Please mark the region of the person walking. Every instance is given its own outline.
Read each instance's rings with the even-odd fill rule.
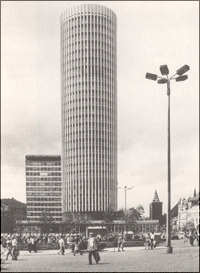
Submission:
[[[146,237],[145,246],[145,251],[148,247],[149,250],[151,245],[151,240],[150,233],[148,233]]]
[[[89,238],[87,244],[87,249],[89,253],[88,257],[89,261],[89,265],[93,264],[92,263],[92,256],[93,256],[97,264],[98,264],[99,260],[100,262],[100,257],[98,251],[98,242],[96,238],[92,236],[94,235],[93,234],[91,231],[89,234]]]
[[[198,233],[196,229],[195,234],[195,238],[197,241],[197,245],[199,245],[199,231]]]
[[[74,253],[75,243],[75,234],[73,234],[75,233],[71,234],[71,241],[72,253]]]
[[[14,260],[14,257],[12,251],[12,242],[10,236],[7,237],[6,245],[7,251],[6,260],[8,260],[9,254],[11,255],[13,260]]]
[[[118,246],[118,234],[115,238],[114,243],[114,247],[113,252],[115,252],[115,248],[119,247]]]
[[[66,236],[66,248],[69,249],[70,245],[70,235],[68,233]]]
[[[119,253],[120,249],[123,251],[124,251],[123,246],[123,237],[119,236],[118,241],[118,251]]]
[[[151,248],[153,251],[153,248],[155,237],[154,231],[152,231],[150,235],[151,241]]]
[[[38,240],[36,236],[34,236],[34,240],[33,249],[35,253],[37,252],[36,245],[39,240]]]
[[[28,249],[29,253],[31,253],[31,236],[32,238],[31,234],[27,239]]]
[[[75,255],[78,251],[79,249],[78,245],[79,241],[79,235],[76,235],[74,241],[74,249],[73,253],[74,257]]]
[[[36,241],[35,243],[36,239],[35,236],[32,236],[31,239],[31,250],[34,250],[32,251],[37,252],[36,249]]]
[[[79,233],[75,238],[75,242],[74,253],[73,255],[75,256],[75,254],[79,251],[81,256],[82,254],[83,256],[82,245],[82,239]]]
[[[83,255],[83,240],[81,235],[79,235],[78,247],[80,252],[80,255]]]
[[[12,240],[12,256],[14,260],[17,260],[18,254],[18,242],[15,235],[14,237],[13,235]]]
[[[190,238],[189,236],[190,242],[190,243],[193,247],[194,246],[193,241],[194,243],[194,232],[192,230],[190,233]]]
[[[60,254],[64,255],[65,249],[65,245],[64,240],[62,234],[61,237],[59,241],[60,249],[58,253],[58,254],[62,253]]]

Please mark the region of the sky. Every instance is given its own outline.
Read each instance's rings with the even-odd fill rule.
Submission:
[[[127,186],[134,186],[127,194],[127,208],[136,207],[140,204],[144,206],[145,216],[149,217],[149,205],[152,201],[156,189],[160,200],[163,203],[163,213],[167,213],[167,113],[168,101],[166,84],[159,85],[154,81],[145,79],[145,74],[149,72],[160,76],[160,65],[168,64],[170,76],[174,75],[179,68],[186,64],[190,66],[187,80],[182,82],[171,81],[171,207],[175,206],[179,199],[193,196],[194,188],[199,191],[199,1],[42,1],[1,1],[1,198],[14,198],[22,202],[26,202],[25,155],[61,155],[61,94],[60,63],[60,24],[59,20],[61,13],[73,6],[89,3],[104,5],[113,10],[117,16],[117,62],[118,104],[118,185],[122,187]],[[124,190],[118,189],[118,209],[125,207]]]

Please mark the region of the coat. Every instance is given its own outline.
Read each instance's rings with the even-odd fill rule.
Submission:
[[[87,244],[87,250],[90,251],[97,251],[98,249],[98,242],[96,238],[94,237],[90,238],[89,237]]]

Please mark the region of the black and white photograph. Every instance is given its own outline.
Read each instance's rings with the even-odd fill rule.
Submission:
[[[199,272],[199,1],[1,1],[1,272]]]

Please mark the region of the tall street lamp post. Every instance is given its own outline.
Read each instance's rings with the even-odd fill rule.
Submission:
[[[168,106],[168,204],[167,223],[167,253],[172,253],[171,240],[171,228],[170,224],[171,202],[171,167],[170,148],[170,80],[176,79],[176,82],[185,80],[189,77],[186,75],[182,75],[190,69],[188,65],[184,65],[184,66],[177,70],[176,74],[174,75],[170,78],[168,77],[169,71],[167,65],[162,65],[161,64],[160,69],[162,75],[166,76],[166,78],[160,77],[157,76],[156,74],[146,73],[146,78],[152,80],[156,81],[158,77],[158,84],[163,84],[167,83]],[[174,78],[177,74],[179,76],[175,78]]]
[[[124,190],[125,192],[125,227],[127,232],[127,225],[126,212],[126,192],[127,190],[131,190],[134,186],[133,186],[129,188],[126,187],[128,186],[124,186],[124,188],[117,186],[119,188]],[[122,236],[123,236],[123,235],[122,234]]]
[[[124,186],[124,188],[117,186],[117,187],[122,189],[125,190],[125,213],[126,211],[126,192],[127,190],[131,190],[134,186],[133,186],[129,188],[126,187],[128,186]]]

